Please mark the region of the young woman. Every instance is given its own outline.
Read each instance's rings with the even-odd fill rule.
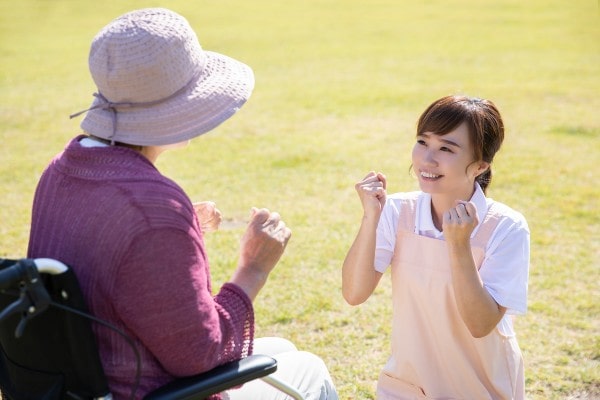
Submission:
[[[376,287],[387,267],[391,265],[393,316],[391,356],[380,374],[377,391],[378,399],[524,399],[524,376],[522,356],[515,337],[510,314],[525,314],[529,263],[529,230],[523,215],[484,195],[491,180],[491,164],[504,139],[503,122],[497,109],[491,101],[463,96],[447,96],[432,103],[420,117],[412,157],[412,168],[418,180],[421,191],[386,195],[386,177],[381,173],[371,172],[355,185],[364,211],[360,228],[343,264],[343,296],[350,305],[357,305],[367,300]]]

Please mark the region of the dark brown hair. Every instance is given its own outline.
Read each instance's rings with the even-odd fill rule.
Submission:
[[[488,100],[466,96],[456,95],[441,98],[432,103],[423,113],[419,119],[417,126],[417,135],[429,132],[442,136],[452,131],[463,123],[467,124],[471,143],[474,149],[474,161],[484,161],[490,164],[489,168],[475,179],[485,192],[491,181],[492,177],[491,164],[496,153],[500,148],[504,138],[504,125],[500,114],[494,103]]]

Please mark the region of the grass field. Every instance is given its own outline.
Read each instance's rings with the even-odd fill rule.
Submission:
[[[79,120],[69,120],[68,114],[87,108],[95,88],[87,69],[87,54],[92,36],[109,20],[130,9],[161,4],[185,15],[198,33],[203,47],[236,57],[254,67],[257,85],[252,98],[239,114],[216,131],[194,141],[189,148],[165,154],[157,163],[160,170],[181,184],[193,200],[214,199],[226,217],[223,229],[207,237],[215,288],[229,278],[236,260],[238,241],[251,206],[264,206],[280,212],[294,233],[287,251],[256,303],[257,335],[280,335],[321,356],[330,368],[342,399],[373,399],[376,378],[389,352],[390,284],[386,278],[366,304],[350,308],[341,297],[341,263],[358,227],[362,210],[352,185],[369,170],[381,170],[389,177],[389,192],[413,190],[417,185],[408,173],[416,118],[432,100],[450,93],[464,93],[492,99],[504,115],[507,132],[505,144],[495,161],[490,196],[521,211],[530,223],[532,252],[528,314],[515,322],[526,364],[528,399],[600,399],[600,226],[599,222],[600,100],[600,14],[597,1],[519,0],[493,1],[441,0],[416,1],[386,0],[292,0],[150,1],[0,0],[0,179],[4,190],[0,200],[0,256],[22,256],[26,252],[31,203],[35,185],[45,165],[78,130]]]

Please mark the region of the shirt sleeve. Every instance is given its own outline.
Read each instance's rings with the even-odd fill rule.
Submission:
[[[519,215],[509,217],[505,217],[499,222],[486,250],[486,255],[479,272],[484,285],[490,294],[499,305],[506,307],[508,314],[525,314],[527,307],[527,295],[530,255],[530,234],[528,226],[524,218]]]
[[[253,337],[254,320],[251,301],[240,288],[233,284],[225,284],[216,298],[211,294],[208,264],[203,252],[202,244],[187,232],[172,228],[152,229],[137,237],[131,245],[125,262],[120,266],[118,278],[113,295],[115,307],[122,321],[148,349],[168,372],[175,376],[187,376],[206,371],[225,362],[241,358],[249,353]]]

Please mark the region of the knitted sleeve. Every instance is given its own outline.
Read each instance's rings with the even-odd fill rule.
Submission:
[[[206,371],[225,362],[244,357],[250,353],[254,327],[253,308],[250,300],[240,288],[233,284],[225,284],[218,295],[214,298],[210,290],[210,279],[207,260],[200,242],[187,232],[170,228],[151,230],[137,237],[130,246],[126,260],[120,267],[111,295],[114,300],[113,305],[124,324],[171,375],[186,376]]]
[[[222,315],[243,315],[245,323],[241,326],[238,324],[232,324],[237,331],[233,336],[237,338],[243,337],[243,342],[233,341],[230,344],[221,355],[221,360],[224,362],[232,361],[252,354],[254,334],[254,315],[251,301],[242,289],[236,285],[231,283],[225,283],[222,287],[219,293],[215,298],[217,308],[222,310]]]

